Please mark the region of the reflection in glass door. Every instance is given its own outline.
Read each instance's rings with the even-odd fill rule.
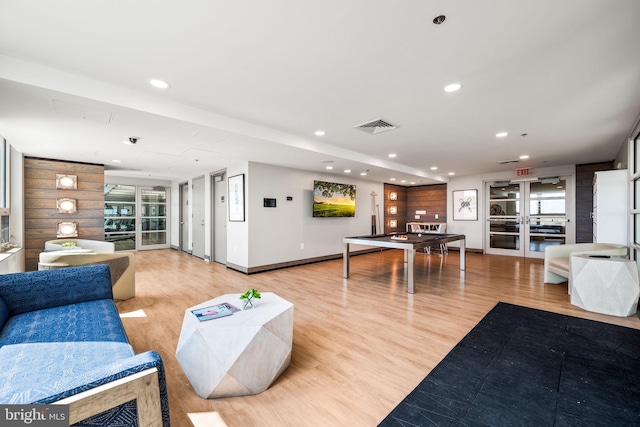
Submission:
[[[538,258],[543,258],[545,247],[573,242],[572,232],[568,231],[569,219],[567,214],[570,203],[566,179],[553,177],[532,181],[487,183],[488,206],[487,219],[487,253]]]
[[[166,188],[162,187],[139,187],[140,212],[139,243],[138,249],[151,249],[168,248],[167,223],[167,206],[168,192]]]

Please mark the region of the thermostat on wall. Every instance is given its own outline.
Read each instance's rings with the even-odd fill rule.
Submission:
[[[264,198],[263,201],[263,206],[266,207],[271,207],[275,208],[276,206],[276,199],[274,198]]]

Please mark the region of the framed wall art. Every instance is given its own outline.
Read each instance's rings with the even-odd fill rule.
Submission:
[[[240,174],[228,178],[228,209],[229,221],[245,222],[245,208],[244,185],[244,174]]]
[[[477,208],[477,189],[471,190],[459,190],[453,191],[453,220],[460,220],[475,221],[478,219]]]

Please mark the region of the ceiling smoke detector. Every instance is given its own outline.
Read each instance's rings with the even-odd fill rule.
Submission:
[[[376,134],[396,129],[398,127],[380,118],[372,121],[370,121],[353,127],[356,129],[358,129],[370,134]]]

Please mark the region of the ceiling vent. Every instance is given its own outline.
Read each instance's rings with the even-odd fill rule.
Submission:
[[[393,125],[386,121],[381,119],[377,119],[372,121],[361,124],[353,127],[356,129],[358,129],[370,134],[376,134],[396,129],[398,126]]]
[[[505,165],[503,164],[519,163],[519,160],[502,160],[504,161],[499,161],[498,164]]]

